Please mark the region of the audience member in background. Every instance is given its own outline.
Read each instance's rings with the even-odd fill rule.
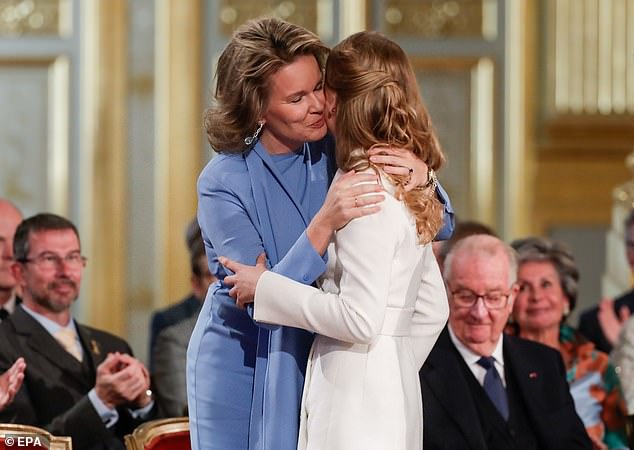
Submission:
[[[198,310],[191,316],[162,330],[156,339],[152,359],[155,365],[153,374],[152,374],[156,397],[162,414],[168,417],[175,417],[187,415],[186,367],[186,354],[190,337],[196,323]],[[199,232],[197,238],[190,246],[191,282],[193,295],[198,301],[199,309],[203,302],[209,286],[217,279],[210,273],[202,239]]]
[[[22,220],[22,214],[15,205],[6,199],[0,198],[0,322],[13,312],[16,305],[21,300],[17,297],[16,290],[16,281],[11,270],[11,266],[13,263],[13,239],[16,228]]]
[[[582,313],[579,320],[579,330],[584,336],[595,344],[597,349],[607,353],[611,352],[613,346],[617,341],[622,325],[629,317],[634,310],[634,289],[631,289],[615,299],[605,299],[597,306],[590,308]],[[624,223],[625,247],[627,260],[631,270],[634,270],[634,209],[631,210]]]
[[[624,326],[621,332],[620,337],[611,354],[611,358],[618,374],[621,384],[622,391],[626,402],[628,414],[630,415],[634,414],[634,319],[630,318]]]
[[[15,231],[22,219],[21,213],[15,205],[6,199],[0,198],[0,322],[10,315],[21,301],[16,294],[16,281],[11,270],[11,266],[13,262],[13,239]],[[0,376],[0,410],[4,409],[13,399],[23,382],[25,366],[24,358],[19,358],[9,369]]]
[[[202,246],[202,240],[201,231],[196,218],[194,218],[187,227],[185,234],[185,239],[190,257],[190,263],[192,272],[191,279],[193,290],[183,299],[177,303],[166,308],[155,312],[152,317],[150,323],[149,358],[149,364],[150,372],[154,375],[156,368],[156,364],[154,358],[157,353],[155,349],[157,338],[163,330],[182,321],[191,317],[197,317],[202,303],[205,297],[207,288],[210,282],[203,277],[196,274],[199,268],[198,261],[192,258],[192,254],[196,248]],[[207,268],[204,273],[209,273]]]
[[[513,315],[520,337],[536,341],[549,346],[560,352],[566,365],[567,378],[576,408],[596,449],[627,448],[624,425],[625,406],[622,396],[618,377],[606,353],[596,350],[594,345],[566,323],[566,318],[574,308],[577,298],[579,274],[572,254],[563,244],[544,238],[533,237],[515,241],[511,244],[518,251],[518,280],[519,290],[513,310]]]
[[[442,273],[445,259],[449,252],[458,241],[471,235],[482,234],[494,236],[497,236],[494,230],[486,224],[480,222],[468,220],[464,221],[457,219],[454,231],[450,238],[444,241],[436,241],[432,243],[435,256]]]
[[[546,346],[502,333],[518,292],[516,281],[517,265],[514,251],[495,236],[475,235],[460,240],[446,257],[444,278],[448,293],[450,312],[449,321],[420,372],[423,400],[424,446],[425,450],[448,449],[497,450],[520,449],[558,450],[591,449],[592,445],[575,410],[565,377],[565,369],[559,353]]]
[[[77,228],[67,219],[51,214],[39,214],[21,222],[15,233],[13,273],[23,294],[23,302],[0,326],[0,370],[6,370],[22,356],[27,364],[23,385],[16,395],[13,402],[0,413],[0,422],[27,424],[43,427],[53,434],[71,436],[75,449],[123,449],[123,436],[131,431],[145,419],[153,418],[155,409],[149,390],[149,375],[142,363],[130,356],[130,348],[125,341],[108,333],[79,324],[72,318],[71,307],[79,295],[81,279],[86,260],[82,255]]]

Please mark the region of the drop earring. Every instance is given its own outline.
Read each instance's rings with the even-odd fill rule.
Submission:
[[[262,122],[258,122],[258,127],[255,131],[253,135],[248,137],[244,138],[244,143],[248,146],[249,146],[254,142],[256,141],[264,125],[264,121],[260,121]]]

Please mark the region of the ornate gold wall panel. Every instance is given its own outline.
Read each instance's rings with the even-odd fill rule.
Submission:
[[[226,37],[231,36],[233,30],[249,19],[256,18],[262,16],[275,16],[291,22],[305,27],[313,31],[317,31],[317,16],[320,5],[324,0],[287,0],[281,1],[277,0],[221,0],[217,17],[222,32]]]
[[[84,111],[82,135],[82,166],[80,183],[83,195],[82,212],[82,235],[86,252],[90,259],[89,270],[90,289],[86,298],[90,300],[88,322],[99,328],[105,329],[124,337],[127,319],[125,278],[126,274],[127,205],[126,201],[127,183],[127,25],[127,0],[82,0],[85,35],[81,36],[85,43],[82,55],[82,66],[84,78]]]
[[[497,6],[495,0],[388,0],[384,3],[381,20],[386,33],[402,36],[426,38],[477,38],[494,39],[497,33]]]
[[[0,97],[9,108],[0,110],[0,146],[2,150],[0,160],[0,172],[1,188],[5,195],[21,207],[26,215],[47,210],[63,215],[69,215],[68,177],[69,173],[69,63],[65,56],[40,59],[0,59]]]
[[[182,1],[162,0],[157,2],[156,89],[156,171],[155,175],[156,237],[156,259],[155,306],[162,306],[181,297],[190,291],[189,274],[189,260],[183,240],[185,227],[195,215],[197,210],[196,181],[200,171],[199,149],[202,145],[202,95],[204,91],[201,83],[202,61],[202,2],[198,0]]]
[[[628,117],[593,116],[587,117],[575,116],[566,118],[561,118],[547,127],[538,153],[536,187],[535,214],[539,230],[543,232],[551,226],[558,224],[579,224],[600,225],[609,223],[612,205],[612,192],[615,187],[628,179],[628,172],[624,163],[625,158],[634,146],[634,120]]]
[[[634,0],[550,0],[544,2],[550,38],[548,42],[548,60],[554,62],[549,73],[546,97],[549,114],[634,114],[634,20]]]
[[[623,161],[634,145],[634,32],[634,0],[551,0],[541,2],[546,31],[544,45],[547,51],[541,65],[547,69],[540,108],[542,119],[538,126],[537,133],[535,209],[536,225],[541,233],[558,224],[606,225],[610,222],[612,190],[627,179],[627,172]]]
[[[505,58],[507,69],[507,90],[505,119],[506,137],[506,156],[502,171],[505,175],[502,191],[503,200],[502,212],[506,226],[506,237],[513,238],[533,234],[532,211],[534,205],[532,187],[535,171],[534,160],[535,140],[535,119],[537,108],[536,87],[537,74],[535,70],[537,58],[538,39],[536,2],[521,1],[507,2],[505,22],[506,33]]]
[[[447,164],[440,174],[443,185],[448,192],[455,208],[459,215],[495,225],[495,209],[494,186],[496,170],[494,106],[494,64],[489,58],[451,58],[433,59],[414,57],[412,62],[421,86],[421,91],[425,102],[430,112],[447,158]]]
[[[605,225],[609,223],[612,207],[611,200],[614,187],[628,179],[628,172],[623,162],[627,152],[623,151],[605,152],[591,152],[551,149],[541,154],[537,166],[535,202],[532,219],[537,233],[546,235],[553,226],[569,225]]]
[[[33,36],[54,35],[65,36],[71,33],[72,16],[70,0],[0,0],[0,36]]]

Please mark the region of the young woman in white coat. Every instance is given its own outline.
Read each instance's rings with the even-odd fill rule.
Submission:
[[[441,226],[443,209],[436,197],[433,172],[429,184],[422,189],[405,192],[407,177],[388,175],[369,161],[368,149],[383,145],[399,146],[415,153],[434,171],[442,165],[443,156],[419,92],[415,76],[407,57],[397,44],[375,32],[360,32],[349,37],[336,46],[328,57],[325,80],[329,127],[336,137],[339,174],[352,170],[377,174],[388,194],[378,213],[355,219],[336,232],[328,251],[328,270],[320,280],[319,289],[298,283],[267,270],[263,254],[254,268],[221,257],[221,262],[235,274],[224,279],[225,283],[233,286],[231,293],[242,306],[255,289],[254,317],[257,321],[301,328],[318,333],[312,346],[304,388],[298,449],[315,450],[421,449],[423,427],[418,372],[446,322],[448,311],[445,289],[430,243]]]

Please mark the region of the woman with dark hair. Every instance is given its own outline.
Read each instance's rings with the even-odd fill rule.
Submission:
[[[296,448],[301,397],[307,360],[313,337],[311,333],[292,327],[261,327],[229,297],[229,287],[222,282],[225,269],[214,261],[216,253],[252,265],[260,253],[266,253],[271,270],[305,284],[312,284],[326,268],[326,249],[332,234],[350,220],[378,212],[384,193],[374,173],[346,173],[328,188],[336,167],[333,156],[334,142],[326,133],[322,71],[328,49],[317,36],[301,27],[273,18],[248,22],[237,30],[219,58],[216,75],[215,104],[204,114],[209,143],[220,154],[205,167],[198,181],[199,206],[198,215],[211,272],[221,280],[210,287],[189,344],[187,359],[187,383],[192,445],[194,449],[253,450],[288,450]],[[391,165],[385,169],[401,176],[408,182],[405,191],[427,183],[429,172],[424,161],[409,151],[382,156],[382,161]]]
[[[560,351],[566,367],[571,394],[575,402],[575,407],[596,449],[608,449],[627,448],[624,425],[625,407],[617,375],[606,354],[595,349],[594,345],[566,323],[566,318],[575,307],[578,291],[579,273],[573,256],[567,247],[561,243],[544,238],[533,237],[514,241],[511,245],[518,253],[518,282],[520,290],[514,304],[513,317],[520,337],[540,342]]]
[[[243,295],[249,298],[255,285],[254,317],[257,321],[301,328],[317,333],[309,358],[303,397],[298,449],[349,450],[422,449],[422,409],[418,372],[446,322],[448,310],[445,288],[430,244],[441,226],[442,206],[435,195],[433,185],[412,191],[405,191],[406,177],[389,175],[370,161],[369,150],[377,146],[398,146],[421,158],[433,171],[440,167],[444,159],[427,111],[421,99],[413,70],[405,53],[396,43],[377,33],[361,32],[347,38],[332,49],[327,61],[325,89],[328,127],[336,136],[338,172],[335,179],[350,170],[378,176],[387,194],[379,212],[352,220],[334,234],[328,253],[328,269],[320,282],[320,289],[297,282],[288,277],[265,270],[265,266],[247,267],[221,256],[224,265],[236,273],[224,281],[232,285],[240,305],[244,306]]]

